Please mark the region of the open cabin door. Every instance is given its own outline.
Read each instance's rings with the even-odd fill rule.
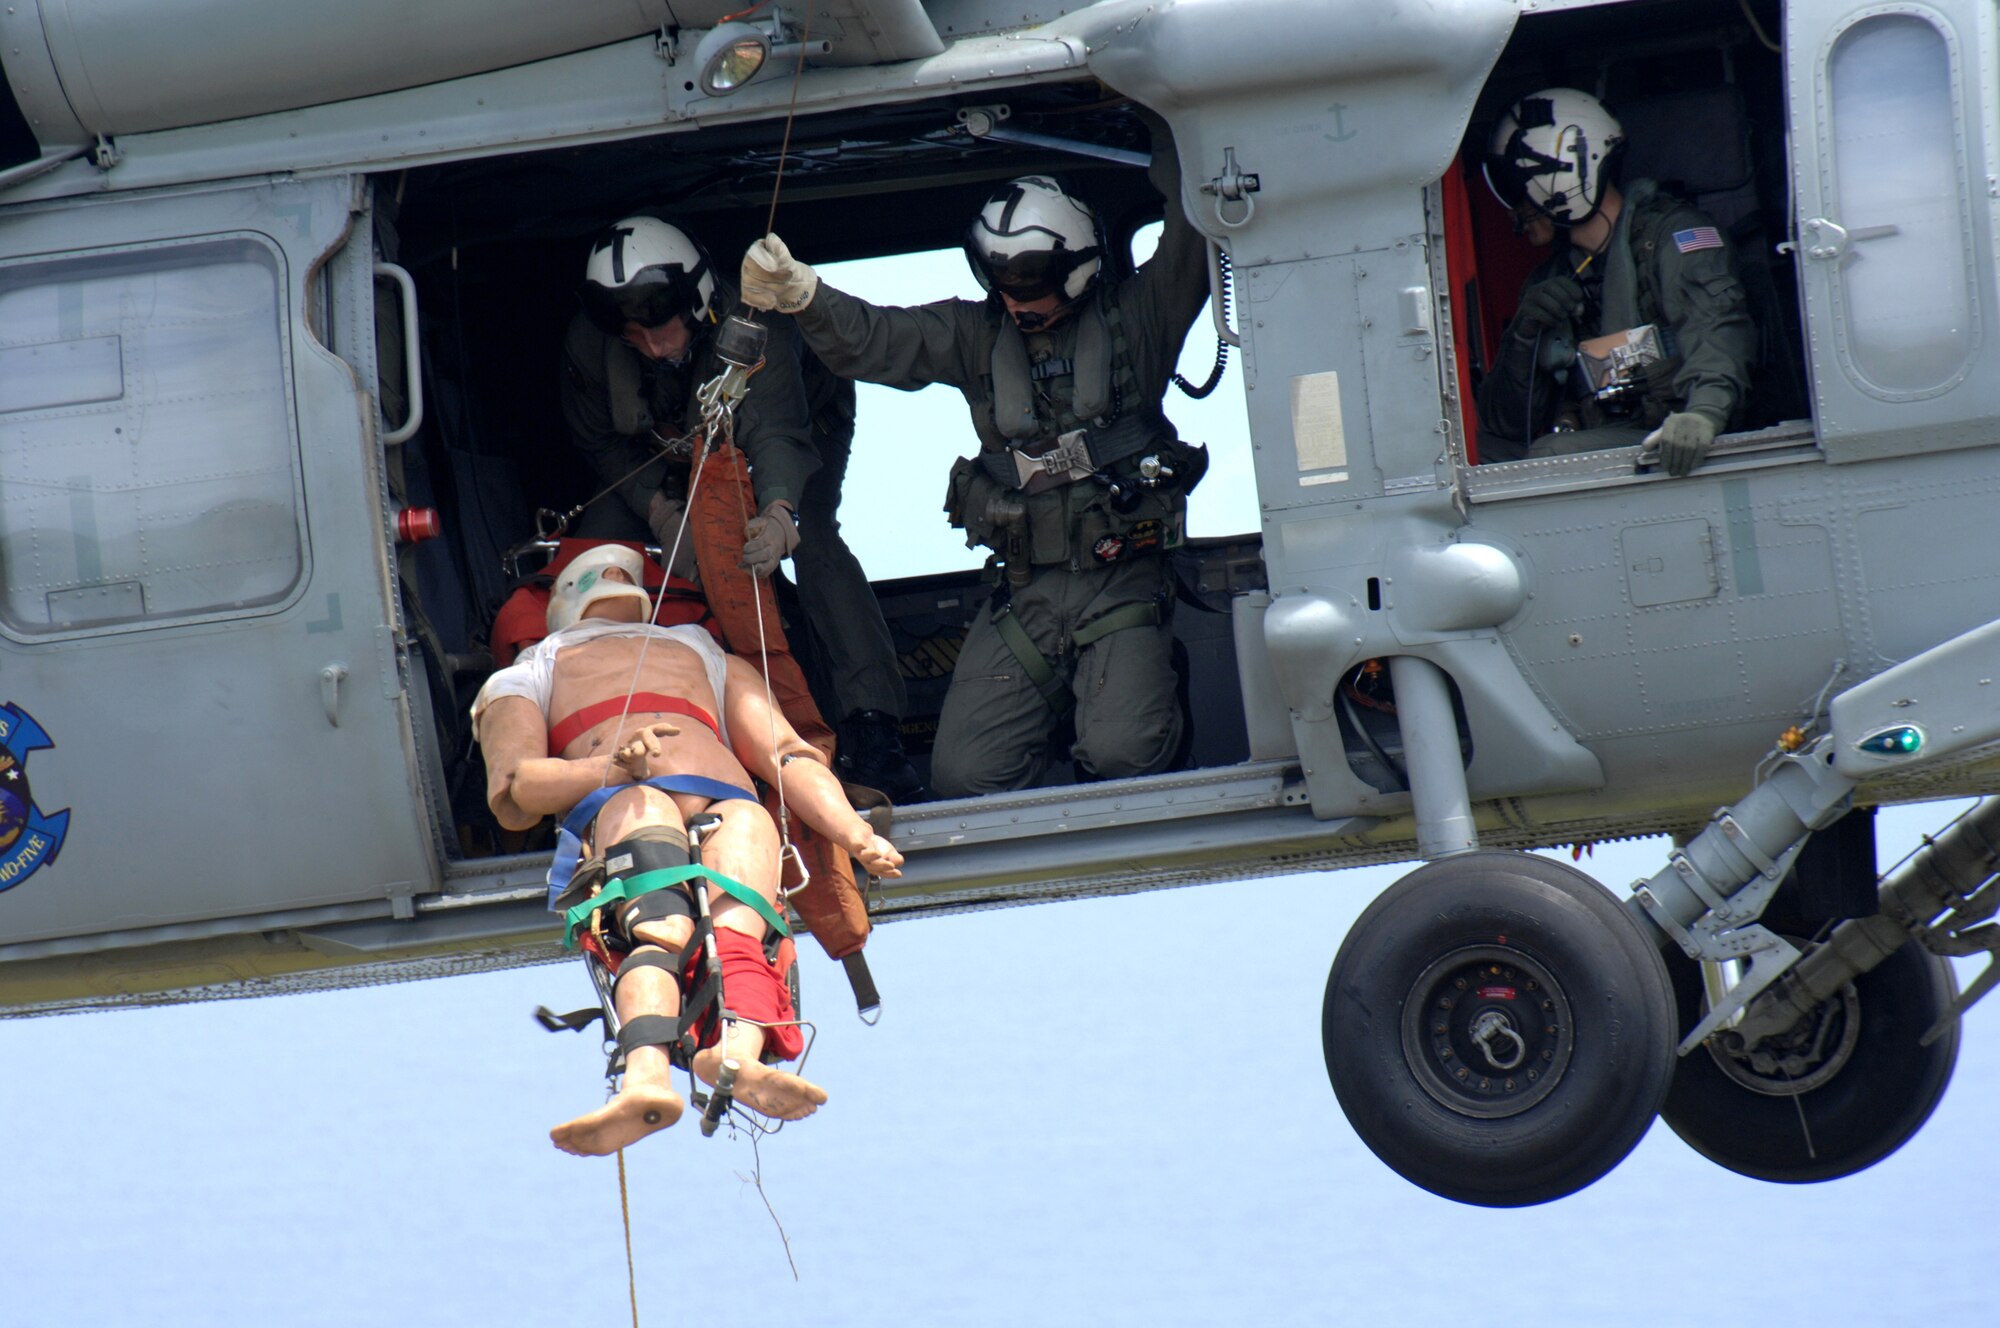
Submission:
[[[1993,441],[1992,418],[2000,412],[2000,311],[1995,300],[1990,78],[1995,54],[1992,0],[1928,0],[1921,4],[1862,4],[1855,0],[1794,0],[1786,6],[1786,39],[1792,127],[1797,251],[1810,345],[1815,414],[1826,456],[1837,462]]]
[[[419,782],[390,582],[374,367],[374,254],[365,193],[354,179],[329,177],[0,209],[0,702],[7,727],[5,762],[23,776],[1,829],[0,961],[407,912],[410,895],[433,888],[437,866]],[[44,843],[25,863],[32,815]]]

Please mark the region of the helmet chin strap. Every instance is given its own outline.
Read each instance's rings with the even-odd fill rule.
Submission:
[[[1017,327],[1026,332],[1035,332],[1044,330],[1059,323],[1073,311],[1080,301],[1070,300],[1058,306],[1053,310],[1045,314],[1022,310],[1008,310]]]

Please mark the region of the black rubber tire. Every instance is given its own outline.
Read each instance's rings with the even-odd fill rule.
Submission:
[[[1698,1047],[1681,1059],[1661,1115],[1692,1149],[1721,1166],[1754,1179],[1793,1184],[1820,1182],[1854,1174],[1889,1156],[1921,1128],[1942,1098],[1953,1071],[1960,1041],[1957,1022],[1929,1048],[1918,1041],[1956,996],[1956,978],[1949,961],[1911,942],[1852,984],[1860,1022],[1858,1038],[1844,1065],[1827,1082],[1797,1095],[1766,1095],[1725,1074],[1709,1046]],[[1692,1030],[1705,1011],[1698,965],[1680,959],[1669,966],[1683,1030]]]
[[[1332,1085],[1352,1128],[1382,1161],[1412,1183],[1451,1200],[1491,1207],[1529,1206],[1562,1197],[1593,1183],[1625,1157],[1649,1128],[1673,1077],[1676,1027],[1668,975],[1654,941],[1611,894],[1584,873],[1550,859],[1515,852],[1484,851],[1431,863],[1409,874],[1372,903],[1348,932],[1331,970],[1323,1008],[1323,1048]],[[1430,980],[1462,954],[1517,957],[1520,971],[1545,973],[1569,1019],[1548,1030],[1560,1052],[1552,1078],[1527,1094],[1532,1101],[1482,1117],[1446,1103],[1437,1070],[1412,1066],[1404,1007],[1452,993]]]

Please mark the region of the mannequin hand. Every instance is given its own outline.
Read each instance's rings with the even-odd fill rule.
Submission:
[[[848,851],[870,875],[881,877],[898,877],[904,860],[902,854],[886,839],[870,832],[862,838],[848,846]]]
[[[645,726],[632,735],[617,750],[613,758],[613,764],[624,771],[636,782],[650,777],[650,761],[663,755],[662,738],[679,736],[681,728],[668,722],[660,721]]]

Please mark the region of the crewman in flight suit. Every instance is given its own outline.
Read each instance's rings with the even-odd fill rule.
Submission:
[[[1532,274],[1493,365],[1478,391],[1479,450],[1482,461],[1514,460],[1641,444],[1671,476],[1684,476],[1700,464],[1743,404],[1758,338],[1728,242],[1712,218],[1641,178],[1621,190],[1611,179],[1626,139],[1621,126],[1595,98],[1574,89],[1551,88],[1521,99],[1498,124],[1484,167],[1490,187],[1534,236],[1539,217],[1554,222],[1556,252]],[[1651,327],[1654,336],[1632,339],[1625,370],[1596,385],[1576,353],[1600,336]]]
[[[1176,756],[1184,726],[1171,659],[1169,550],[1185,540],[1185,499],[1207,466],[1206,450],[1183,443],[1160,405],[1187,331],[1208,297],[1204,242],[1183,213],[1176,151],[1162,124],[1155,128],[1150,179],[1166,200],[1164,232],[1155,255],[1127,281],[1102,281],[1104,238],[1093,211],[1045,176],[1017,178],[994,195],[970,225],[965,248],[986,300],[947,300],[912,308],[880,308],[827,286],[773,234],[751,247],[741,269],[745,303],[792,314],[807,344],[834,372],[907,390],[944,382],[965,395],[981,451],[953,469],[946,506],[951,522],[994,553],[997,595],[968,631],[943,705],[931,769],[931,787],[948,797],[1024,788],[1041,782],[1060,713],[1075,707],[1073,759],[1082,777],[1111,778],[1158,773]]]
[[[695,391],[720,370],[712,332],[737,300],[700,245],[678,227],[651,216],[632,216],[603,231],[592,245],[580,294],[581,308],[565,339],[562,407],[569,434],[603,485],[615,485],[618,501],[593,503],[572,533],[591,539],[644,539],[671,550],[682,524],[690,447],[701,417]],[[740,565],[758,577],[769,577],[783,559],[792,558],[805,611],[827,658],[836,705],[840,775],[903,802],[921,796],[921,783],[903,750],[898,727],[907,699],[891,636],[865,573],[841,536],[837,516],[856,415],[853,383],[833,374],[801,344],[788,318],[771,317],[765,362],[737,413],[734,438],[750,463],[758,512],[748,523]],[[684,539],[674,572],[685,577],[692,565],[692,545]]]

